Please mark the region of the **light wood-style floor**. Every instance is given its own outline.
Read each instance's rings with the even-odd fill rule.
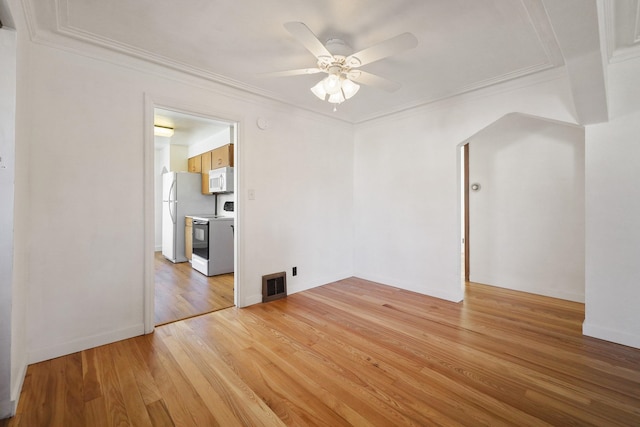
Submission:
[[[468,284],[465,302],[457,304],[353,278],[292,295],[281,300],[242,309],[232,308],[159,327],[155,333],[29,366],[17,416],[3,426],[235,426],[342,426],[453,426],[458,425],[529,426],[552,425],[640,426],[640,350],[581,336],[584,305],[476,284]]]
[[[208,277],[193,269],[189,262],[173,264],[162,256],[161,252],[156,252],[154,257],[155,267],[155,324],[160,325],[230,307],[234,305],[234,273]]]

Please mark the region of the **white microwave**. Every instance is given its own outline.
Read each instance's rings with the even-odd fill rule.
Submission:
[[[209,193],[226,193],[234,191],[234,167],[224,167],[215,169],[209,171]]]

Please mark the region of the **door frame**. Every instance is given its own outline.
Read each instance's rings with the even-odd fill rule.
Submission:
[[[463,184],[464,188],[463,192],[464,202],[463,212],[464,230],[464,281],[468,283],[470,274],[470,249],[469,236],[470,234],[469,229],[470,221],[469,198],[469,153],[470,145],[468,141],[467,143],[463,145],[464,154],[463,175]]]
[[[154,174],[155,158],[154,135],[153,129],[155,108],[165,109],[196,116],[227,122],[234,125],[235,130],[234,153],[235,206],[234,213],[235,217],[234,238],[234,304],[238,307],[242,306],[243,297],[242,278],[244,274],[241,268],[242,262],[243,211],[244,206],[241,199],[243,184],[241,169],[243,160],[242,137],[243,119],[224,112],[217,111],[209,106],[195,105],[173,98],[145,93],[144,98],[144,118],[143,169],[143,224],[144,231],[143,258],[144,262],[143,271],[143,314],[144,334],[153,333],[155,326],[155,269],[154,265],[155,243],[155,226]]]

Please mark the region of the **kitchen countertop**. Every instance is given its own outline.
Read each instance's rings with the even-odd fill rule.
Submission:
[[[197,214],[193,215],[185,215],[185,217],[195,219],[205,220],[214,219],[229,219],[233,220],[235,218],[232,216],[228,216],[209,214]]]

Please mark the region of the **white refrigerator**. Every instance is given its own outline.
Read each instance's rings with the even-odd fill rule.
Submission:
[[[184,172],[168,172],[163,174],[162,221],[162,255],[173,263],[186,262],[185,251],[185,215],[214,214],[215,206],[215,198],[211,195],[202,195],[201,190],[201,174]]]

